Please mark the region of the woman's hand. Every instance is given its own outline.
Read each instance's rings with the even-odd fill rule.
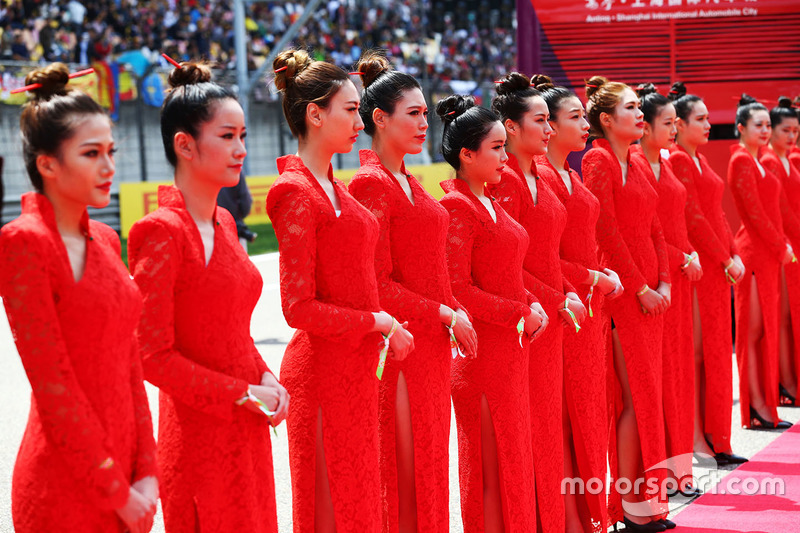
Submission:
[[[132,487],[138,491],[142,495],[153,503],[153,505],[157,505],[159,494],[158,479],[154,476],[147,476],[133,483]]]
[[[250,386],[251,393],[267,405],[267,408],[275,413],[271,418],[271,423],[273,427],[278,425],[287,417],[290,401],[290,396],[284,387],[280,384],[275,376],[269,372],[265,372],[262,376],[261,382],[259,386]],[[261,395],[266,396],[263,399]]]
[[[730,276],[734,281],[734,284],[738,284],[743,278],[745,274],[745,267],[741,258],[738,254],[731,257],[731,258],[728,264],[727,271]]]
[[[703,273],[699,258],[695,255],[684,254],[684,266],[681,266],[682,272],[691,282],[696,282],[700,280]]]
[[[664,300],[664,307],[661,312],[664,313],[671,304],[671,284],[663,282],[659,282],[656,291]]]
[[[663,297],[658,292],[647,287],[647,290],[641,290],[637,295],[644,314],[658,315],[662,313],[667,307]]]
[[[793,249],[791,245],[787,243],[785,253],[783,257],[782,264],[785,265],[797,260],[794,254]]]
[[[579,327],[584,321],[587,315],[586,308],[581,301],[579,296],[574,293],[570,292],[566,294],[566,299],[561,309],[559,309],[559,313],[566,326],[574,327],[572,316],[568,313],[567,309],[571,310]]]
[[[414,339],[412,334],[407,330],[408,322],[403,323],[398,325],[394,333],[389,340],[389,345],[392,359],[399,361],[403,361],[414,348]],[[389,333],[388,330],[385,335]]]
[[[153,525],[154,516],[156,512],[156,504],[142,494],[131,485],[127,503],[122,507],[115,510],[118,516],[122,521],[131,533],[148,533],[151,529]]]
[[[604,284],[602,293],[607,299],[612,300],[622,295],[624,291],[623,286],[617,273],[610,269],[606,268],[601,273],[600,277]],[[599,282],[598,286],[600,286]],[[613,286],[613,288],[609,288]]]
[[[528,335],[531,342],[534,340],[545,330],[546,326],[545,322],[542,318],[541,314],[537,310],[532,307],[539,304],[532,304],[530,313],[525,317],[524,328],[524,333]]]
[[[445,325],[449,326],[452,321],[452,313],[456,312],[456,323],[453,329],[457,341],[462,348],[465,355],[469,357],[477,355],[477,335],[468,316],[462,308],[455,311],[450,310],[451,316],[450,321]]]

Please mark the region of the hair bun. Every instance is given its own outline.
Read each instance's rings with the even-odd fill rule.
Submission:
[[[69,68],[63,63],[57,62],[42,68],[36,69],[27,74],[25,81],[25,85],[40,84],[42,87],[30,90],[35,100],[44,100],[54,95],[67,93],[66,87],[69,80]]]
[[[672,85],[668,94],[669,99],[672,101],[679,99],[687,94],[687,89],[684,83],[680,81],[675,81]]]
[[[789,109],[793,108],[792,101],[789,97],[784,96],[780,96],[777,103],[777,107],[782,108],[789,108]]]
[[[550,77],[546,75],[542,74],[536,74],[532,76],[530,81],[532,86],[537,90],[542,91],[556,87],[555,85]]]
[[[593,76],[585,82],[585,89],[587,98],[591,98],[592,95],[596,93],[599,89],[609,81],[607,78],[597,75],[599,76]]]
[[[273,68],[275,75],[275,81],[276,88],[280,91],[284,91],[292,83],[298,75],[312,64],[313,60],[309,57],[308,53],[302,50],[287,49],[276,56],[273,62]]]
[[[365,89],[371,85],[380,76],[392,70],[392,66],[388,59],[382,51],[376,50],[371,50],[364,54],[357,64],[355,70],[361,73],[362,84]]]
[[[506,95],[529,88],[532,84],[530,78],[519,72],[511,72],[500,79],[496,86],[496,91],[498,95]]]
[[[739,108],[740,107],[751,104],[757,103],[757,100],[753,97],[743,92],[738,103]]]
[[[650,94],[658,94],[656,86],[652,83],[645,83],[637,86],[636,91],[637,95],[640,99]]]
[[[175,89],[181,86],[198,84],[212,81],[212,73],[209,63],[191,62],[181,62],[181,67],[172,69],[168,81],[171,89]]]
[[[473,96],[451,95],[436,103],[436,112],[446,127],[457,118],[476,105]]]

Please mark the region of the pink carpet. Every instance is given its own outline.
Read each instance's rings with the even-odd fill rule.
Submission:
[[[800,424],[796,424],[757,454],[747,463],[728,474],[717,486],[696,500],[674,518],[678,526],[675,533],[793,533],[800,532]],[[701,478],[699,485],[706,489]]]

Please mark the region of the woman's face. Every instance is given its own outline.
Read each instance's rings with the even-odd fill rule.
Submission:
[[[561,101],[557,113],[555,117],[551,116],[550,123],[553,129],[553,133],[550,142],[551,146],[556,144],[561,147],[565,151],[570,152],[583,150],[589,137],[590,125],[586,118],[586,114],[583,105],[576,96],[572,96]]]
[[[404,154],[419,154],[423,149],[426,138],[428,109],[422,92],[418,87],[404,92],[402,96],[395,104],[394,112],[390,115],[383,115],[381,123],[376,123],[376,130],[380,136],[385,136],[392,145],[400,152]],[[376,109],[377,114],[383,112]]]
[[[212,116],[210,120],[201,125],[196,142],[198,155],[193,165],[192,174],[193,179],[203,179],[210,183],[224,187],[232,186],[238,183],[243,164],[247,151],[245,145],[246,130],[244,115],[240,105],[235,99],[227,98],[217,102]]]
[[[674,106],[671,102],[661,107],[652,124],[646,122],[644,130],[643,139],[647,139],[656,147],[660,149],[668,149],[674,141],[677,132],[676,123],[676,114]]]
[[[349,153],[357,139],[360,131],[364,129],[364,124],[359,114],[360,98],[356,86],[348,79],[334,95],[326,108],[319,108],[320,121],[319,126],[319,133],[322,137],[322,146],[330,147],[334,153]]]
[[[693,102],[688,118],[685,120],[678,118],[676,123],[679,140],[683,144],[694,147],[700,146],[708,143],[711,129],[708,110],[705,104],[701,101]]]
[[[532,96],[526,99],[528,109],[522,116],[518,124],[508,120],[506,123],[507,133],[516,135],[518,145],[525,153],[535,155],[542,155],[546,153],[553,129],[549,122],[550,116],[546,102],[539,96]]]
[[[756,148],[766,146],[770,139],[771,133],[771,124],[769,115],[767,110],[759,109],[752,112],[745,125],[740,124],[737,126],[742,143],[746,146],[750,146]]]
[[[783,118],[779,124],[772,129],[770,144],[778,150],[788,152],[794,147],[798,139],[800,132],[800,121],[796,118]]]
[[[630,88],[626,88],[623,92],[619,101],[615,107],[612,114],[601,113],[601,118],[606,136],[613,136],[624,142],[629,143],[641,139],[644,131],[645,122],[644,122],[639,99],[635,93]]]
[[[115,169],[114,155],[116,151],[109,117],[99,114],[92,114],[76,119],[73,135],[62,142],[57,155],[44,155],[37,157],[37,165],[44,180],[44,192],[51,197],[66,201],[78,207],[105,207],[110,202],[110,192]]]
[[[469,179],[481,183],[495,184],[499,182],[501,173],[508,158],[505,150],[506,136],[506,129],[498,120],[489,130],[476,151],[462,149],[461,165],[462,169],[468,171]]]

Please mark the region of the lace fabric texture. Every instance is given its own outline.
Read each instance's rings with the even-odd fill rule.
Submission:
[[[788,155],[788,158],[791,164],[800,172],[800,148],[795,146]]]
[[[605,479],[609,424],[606,380],[608,371],[607,336],[608,322],[604,312],[603,295],[595,288],[591,300],[594,317],[587,317],[578,333],[566,328],[563,335],[564,394],[572,431],[573,448],[579,476],[587,483],[591,479]],[[575,287],[578,294],[585,304],[590,285],[585,284],[589,270],[600,270],[596,238],[596,225],[600,210],[599,202],[573,171],[569,170],[572,187],[571,195],[556,168],[544,156],[536,158],[539,175],[566,209],[566,223],[559,244],[562,271]],[[597,533],[606,530],[607,518],[605,491],[595,495],[587,493],[575,496],[582,499],[589,510],[589,521],[583,524],[583,530]],[[532,357],[537,352],[535,343],[532,347]]]
[[[298,329],[285,352],[281,369],[282,382],[292,397],[288,423],[294,530],[300,533],[314,529],[316,432],[318,416],[322,417],[324,451],[338,531],[376,532],[381,529],[378,423],[378,380],[375,374],[382,337],[378,332],[370,332],[374,325],[372,313],[381,310],[375,271],[375,251],[379,234],[379,224],[373,215],[348,193],[344,185],[334,178],[330,168],[328,175],[341,205],[341,215],[336,217],[333,206],[318,181],[296,155],[278,158],[280,177],[271,188],[267,198],[267,210],[279,240],[282,307],[288,324]]]
[[[268,420],[235,404],[251,384],[259,384],[263,373],[269,372],[250,335],[250,317],[263,287],[260,275],[239,244],[233,217],[224,209],[216,208],[213,254],[206,266],[202,239],[177,187],[161,187],[158,192],[159,208],[132,226],[128,244],[131,270],[144,298],[144,312],[138,329],[145,377],[159,388],[159,462],[163,472],[162,497],[165,525],[170,532],[193,532],[197,530],[277,532],[277,522]]]
[[[32,388],[31,409],[13,474],[12,509],[15,530],[23,533],[59,530],[123,531],[123,527],[113,510],[126,503],[131,482],[157,473],[153,432],[134,332],[141,309],[141,296],[121,263],[119,238],[111,228],[83,217],[81,224],[87,238],[85,268],[82,278],[76,283],[49,199],[38,193],[26,193],[22,198],[22,216],[4,226],[0,235],[0,290],[17,348]]]
[[[619,274],[626,291],[619,298],[607,302],[607,308],[615,324],[622,348],[641,444],[643,472],[639,474],[661,483],[661,472],[646,470],[666,458],[662,399],[662,350],[663,316],[643,315],[636,293],[645,283],[654,289],[659,281],[670,282],[666,245],[656,212],[658,196],[648,182],[649,164],[646,169],[641,161],[628,155],[627,178],[624,185],[620,165],[608,142],[599,138],[583,158],[582,167],[586,186],[600,201],[600,214],[597,227],[597,237],[601,255],[601,262]],[[621,519],[620,495],[613,491],[609,511],[611,521]],[[616,446],[612,445],[609,451],[613,482],[617,477],[618,458]],[[616,399],[616,416],[621,411],[621,390],[615,382],[610,392]],[[654,502],[652,514],[657,515],[666,511],[666,502]],[[617,441],[612,424],[612,444]]]
[[[441,202],[450,215],[447,245],[447,256],[453,295],[472,312],[478,340],[478,356],[472,359],[456,358],[452,364],[451,390],[458,431],[459,466],[462,518],[465,532],[484,531],[480,413],[482,397],[486,396],[496,434],[505,526],[510,531],[534,531],[536,522],[535,514],[528,375],[529,353],[527,337],[520,339],[515,328],[521,318],[528,315],[532,297],[525,289],[522,277],[522,266],[529,238],[522,227],[511,218],[497,202],[492,202],[497,218],[496,224],[487,210],[461,179],[441,182],[446,194]]]
[[[394,176],[384,167],[376,153],[370,150],[361,150],[361,167],[349,184],[348,191],[377,218],[380,228],[375,260],[375,268],[382,308],[402,322],[409,321],[409,330],[414,336],[415,349],[403,362],[388,359],[379,390],[381,457],[382,531],[395,533],[398,528],[397,470],[395,422],[398,375],[402,372],[408,386],[414,445],[415,484],[417,495],[417,519],[419,531],[449,532],[449,482],[450,368],[451,356],[448,331],[439,319],[439,307],[443,304],[455,310],[459,307],[452,295],[446,259],[446,242],[449,218],[446,210],[402,167],[412,191],[413,205]]]

